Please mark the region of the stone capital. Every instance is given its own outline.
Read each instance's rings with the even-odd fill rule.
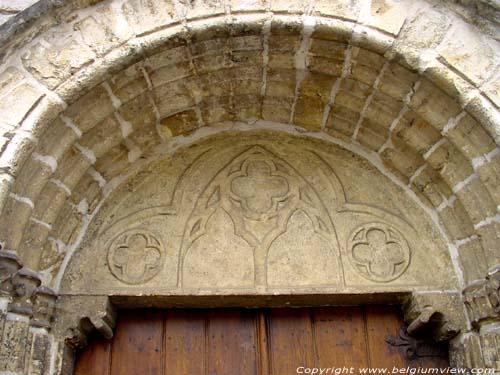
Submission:
[[[33,313],[33,296],[42,282],[38,274],[31,270],[26,268],[21,268],[12,278],[12,284],[13,288],[12,293],[12,301],[8,308],[10,312],[31,316]]]

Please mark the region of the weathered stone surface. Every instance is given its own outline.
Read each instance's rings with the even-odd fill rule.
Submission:
[[[26,268],[23,268],[15,274],[12,278],[13,291],[12,295],[13,299],[9,306],[9,311],[26,316],[32,316],[33,312],[33,297],[41,283],[40,277],[33,271]]]
[[[409,324],[409,334],[421,334],[424,332],[439,341],[448,340],[458,334],[457,333],[466,328],[466,321],[458,294],[435,292],[437,293],[422,293],[414,292],[403,308],[406,323]],[[410,333],[410,327],[413,328]]]
[[[58,302],[57,308],[64,313],[59,315],[54,325],[54,333],[57,338],[64,340],[65,344],[72,348],[79,348],[86,345],[87,335],[94,330],[97,330],[108,339],[112,338],[116,317],[116,310],[109,300],[108,296],[63,296]]]
[[[437,252],[436,244],[441,243],[437,233],[425,231],[432,239],[435,257],[429,264],[422,255],[425,245],[420,237],[417,247],[414,229],[423,224],[419,209],[377,174],[362,172],[362,164],[352,155],[348,165],[341,161],[345,152],[322,143],[264,132],[246,136],[222,136],[211,142],[207,141],[147,168],[151,177],[129,180],[114,196],[118,216],[99,215],[99,226],[91,225],[89,234],[80,250],[74,256],[63,282],[63,291],[89,293],[114,291],[121,294],[147,290],[177,294],[186,291],[212,294],[240,290],[269,293],[299,288],[305,292],[323,290],[328,293],[352,288],[367,291],[398,289],[409,282],[424,289],[444,283],[453,287],[442,275],[449,261],[445,246]],[[439,262],[439,270],[422,279],[418,270],[431,268]],[[407,210],[397,214],[395,199],[402,199]],[[373,190],[373,179],[377,179],[384,188]],[[89,268],[97,270],[91,275],[84,271]],[[194,158],[201,153],[206,153],[202,160]],[[287,144],[287,148],[278,147],[280,143]],[[392,191],[390,200],[386,194]]]
[[[25,366],[26,357],[29,350],[29,318],[23,315],[12,314],[8,314],[4,326],[2,341],[0,344],[0,371],[3,371],[13,373],[23,373]]]
[[[3,297],[10,297],[13,290],[13,285],[12,278],[18,270],[22,268],[22,263],[20,258],[13,252],[4,250],[0,250],[0,295]]]
[[[500,353],[499,349],[500,339],[500,334],[497,326],[493,325],[479,333],[466,333],[458,338],[452,343],[450,352],[452,365],[462,368],[471,369],[483,368],[493,369],[497,371],[500,369]]]
[[[57,51],[54,46],[48,45],[37,44],[28,52],[22,57],[23,63],[26,69],[47,86],[51,88],[55,88],[63,81],[69,77],[86,64],[91,63],[95,55],[88,47],[83,45],[75,40],[73,40],[66,45],[60,46]]]
[[[25,369],[29,374],[38,375],[50,375],[51,351],[51,341],[46,330],[44,329],[32,329],[29,336],[30,346],[29,358]]]
[[[498,206],[500,202],[498,155],[494,149],[500,140],[497,84],[498,46],[489,21],[477,16],[487,10],[489,19],[495,19],[494,7],[482,0],[467,5],[469,10],[453,14],[462,5],[408,1],[225,1],[106,1],[87,0],[67,3],[53,14],[18,15],[18,25],[2,29],[0,40],[9,42],[1,50],[0,168],[5,177],[0,181],[0,241],[6,248],[18,250],[30,265],[43,253],[44,281],[54,283],[62,260],[81,237],[91,215],[112,187],[136,166],[142,168],[148,159],[229,125],[219,121],[244,120],[249,126],[262,118],[287,124],[293,122],[323,138],[322,128],[344,146],[359,151],[370,159],[357,173],[364,174],[383,162],[382,171],[402,187],[407,186],[416,192],[422,209],[437,211],[436,223],[428,223],[412,210],[413,201],[390,202],[397,195],[370,191],[382,179],[381,175],[359,185],[346,185],[347,202],[380,207],[400,218],[409,214],[411,227],[425,234],[437,224],[444,226],[457,246],[465,284],[480,277],[485,268],[499,263]],[[307,244],[294,234],[319,232],[315,216],[308,211],[292,213],[281,225],[284,233],[274,238],[268,248],[272,250],[270,268],[290,270],[303,266],[307,277],[292,271],[290,279],[272,272],[267,284],[281,288],[288,282],[294,285],[286,291],[323,282],[339,283],[335,275],[311,274],[310,269],[345,267],[349,284],[329,291],[395,289],[424,287],[411,277],[419,258],[414,258],[415,244],[397,220],[380,227],[339,228],[340,265],[300,261],[303,249],[312,244],[312,252],[334,246],[316,235]],[[349,256],[349,248],[363,248],[369,237],[382,243],[386,237],[405,249],[405,241],[412,254],[408,267],[404,258],[390,270],[374,261],[371,267]],[[154,229],[174,223],[176,238],[124,236],[125,246],[145,242],[150,248],[170,246],[184,234],[185,223],[178,224],[168,210],[166,222],[144,221]],[[225,278],[215,275],[217,285],[250,283],[248,263],[238,275]],[[237,225],[219,210],[203,230]],[[494,340],[477,341],[481,352],[489,356],[470,363],[492,363]],[[195,258],[191,285],[202,285],[205,276],[196,270],[207,265]],[[58,162],[54,177],[51,166],[30,157],[35,146],[37,155],[54,157]],[[350,157],[328,162],[337,172],[351,168]],[[450,143],[429,153],[428,164],[422,158],[439,139],[441,131]],[[188,166],[180,162],[167,173],[175,181]],[[447,254],[439,235],[426,240],[438,246],[440,255]],[[58,373],[66,348],[61,344],[54,367]],[[284,159],[295,168],[305,150]],[[280,256],[285,249],[295,248],[296,260]],[[456,287],[451,271],[447,283],[434,283],[448,289]],[[437,260],[448,273],[452,268],[447,257]],[[453,121],[465,105],[468,114],[455,125]],[[222,142],[218,152],[231,154],[229,145]],[[310,176],[314,190],[326,186]],[[46,88],[54,88],[68,103],[64,103]],[[143,196],[136,206],[141,210],[149,205]],[[64,120],[53,120],[67,104]],[[365,218],[340,219],[353,225]],[[187,179],[203,186],[205,180],[200,177]],[[128,127],[116,115],[132,125],[133,131],[127,138]],[[197,194],[188,190],[183,205]],[[349,172],[340,178],[343,183],[354,178]],[[72,145],[80,136],[83,151]],[[419,89],[417,71],[425,72]],[[239,254],[245,253],[245,242],[239,242]],[[137,183],[130,183],[127,188],[141,190]],[[165,281],[173,284],[175,276],[168,274]],[[105,206],[117,202],[115,194]],[[80,249],[90,246],[87,238]],[[385,57],[397,59],[388,64]],[[387,281],[388,273],[397,278]],[[110,216],[123,214],[119,209]]]
[[[484,35],[479,35],[474,32],[474,28],[469,25],[456,24],[449,29],[446,37],[437,48],[437,50],[445,61],[470,79],[475,84],[480,85],[486,81],[494,72],[498,64],[496,53],[500,47],[498,42]]]

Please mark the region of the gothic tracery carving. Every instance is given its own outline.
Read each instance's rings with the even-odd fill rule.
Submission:
[[[161,269],[163,261],[163,256],[162,245],[156,236],[144,230],[129,230],[120,234],[111,242],[108,252],[108,265],[110,270],[114,276],[123,282],[129,284],[136,284],[143,283],[153,278]]]
[[[408,266],[410,261],[410,249],[403,235],[393,228],[383,223],[370,223],[362,226],[358,228],[351,234],[348,245],[348,253],[355,268],[362,276],[376,282],[386,282],[391,281],[401,276]]]

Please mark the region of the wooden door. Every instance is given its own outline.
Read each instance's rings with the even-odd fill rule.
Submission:
[[[385,369],[390,375],[394,368],[421,367],[448,367],[448,359],[429,352],[426,357],[408,360],[403,353],[407,348],[397,334],[403,323],[398,309],[394,307],[369,306],[365,307],[339,307],[280,309],[224,309],[202,310],[133,310],[120,312],[115,337],[111,342],[96,338],[91,343],[78,357],[75,370],[77,375],[237,375],[266,374],[280,375],[306,373],[314,368],[329,369],[329,374],[362,374],[365,369]],[[389,336],[394,337],[397,345],[387,344]]]

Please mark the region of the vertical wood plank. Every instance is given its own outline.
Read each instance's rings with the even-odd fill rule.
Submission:
[[[111,356],[111,342],[101,337],[97,336],[89,340],[89,345],[77,354],[77,359],[75,363],[74,375],[88,375],[92,374],[97,375],[109,375]]]
[[[184,374],[197,375],[205,375],[206,358],[204,358],[205,348],[205,325],[207,312],[203,310],[171,310],[166,313],[165,328],[165,375],[172,375]]]
[[[257,319],[256,324],[258,352],[258,371],[259,375],[269,375],[270,373],[269,355],[268,326],[267,311],[262,309],[257,311]]]
[[[295,374],[297,367],[303,366],[308,367],[312,367],[316,366],[316,357],[309,309],[276,309],[269,312],[269,339],[271,370],[271,374],[279,375],[284,374]]]
[[[128,311],[123,311],[119,313],[116,331],[112,346],[111,375],[162,375],[162,369],[163,327],[163,315],[161,311],[155,310],[132,310]]]
[[[318,367],[344,367],[357,369],[364,367],[368,367],[368,357],[363,310],[359,307],[329,307],[327,308],[319,308],[313,309],[313,324],[319,363]]]
[[[390,370],[394,367],[400,368],[407,367],[408,363],[403,356],[397,347],[391,346],[385,342],[386,337],[390,335],[395,336],[399,336],[399,331],[404,323],[399,307],[391,306],[375,306],[366,306],[365,312],[366,314],[367,338],[370,366],[388,368]]]
[[[255,315],[252,311],[244,310],[221,310],[217,311],[212,311],[209,315],[208,332],[208,375],[240,374],[245,375],[257,375],[257,341],[255,326]]]

